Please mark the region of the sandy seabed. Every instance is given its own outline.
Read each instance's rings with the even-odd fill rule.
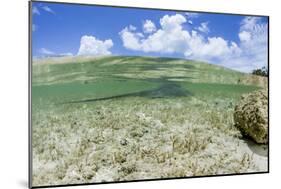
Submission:
[[[149,99],[138,97],[108,100],[89,103],[66,104],[61,106],[44,109],[33,109],[33,133],[32,137],[33,143],[33,186],[90,183],[129,180],[200,176],[209,175],[262,172],[267,171],[267,146],[257,145],[249,140],[243,139],[240,133],[233,125],[233,105],[227,101],[220,101],[213,104],[191,97],[159,99]]]

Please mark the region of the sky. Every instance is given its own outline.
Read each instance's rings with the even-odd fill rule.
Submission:
[[[54,3],[32,2],[32,53],[34,57],[59,56],[89,56],[120,55],[168,57],[173,57],[203,61],[244,72],[250,72],[254,69],[260,68],[268,65],[268,18],[266,17],[205,13],[160,10],[127,8],[106,7],[102,6],[67,4]]]

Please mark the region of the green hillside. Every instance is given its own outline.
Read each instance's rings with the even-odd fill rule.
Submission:
[[[248,92],[257,88],[257,83],[247,81],[241,82],[248,77],[256,77],[215,65],[192,61],[170,58],[131,57],[117,57],[113,56],[94,59],[65,60],[65,62],[56,64],[56,59],[52,59],[46,62],[33,64],[33,76],[32,81],[34,100],[39,96],[41,98],[46,97],[50,97],[52,102],[67,102],[100,99],[127,96],[160,97],[198,95],[215,95],[219,94],[227,96],[234,96],[239,95],[244,92]]]

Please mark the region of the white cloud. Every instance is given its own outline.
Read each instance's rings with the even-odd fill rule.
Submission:
[[[208,26],[208,22],[205,22],[201,23],[199,27],[196,28],[203,33],[209,33],[210,31],[209,27]]]
[[[245,41],[245,42],[250,40],[251,38],[251,33],[246,31],[241,31],[239,34],[239,38],[241,41]]]
[[[103,55],[109,55],[112,53],[108,50],[113,46],[113,43],[111,39],[108,39],[104,41],[96,39],[94,36],[89,36],[85,35],[81,37],[80,46],[79,50],[77,54],[78,55],[92,55],[96,56]]]
[[[163,30],[168,31],[177,30],[181,30],[182,28],[182,24],[186,22],[186,18],[180,14],[176,14],[171,16],[167,15],[166,15],[160,19],[160,25],[162,26]]]
[[[183,14],[187,17],[188,20],[186,21],[191,25],[193,25],[193,23],[192,19],[199,17],[199,13],[187,12]]]
[[[135,31],[132,31],[127,27],[120,32],[120,35],[124,45],[127,49],[136,50],[147,52],[172,53],[180,53],[188,57],[201,58],[220,56],[224,55],[232,50],[227,41],[219,37],[217,38],[215,37],[206,39],[193,30],[190,32],[184,29],[182,25],[183,23],[187,22],[186,18],[180,14],[176,14],[171,16],[166,15],[160,19],[161,28],[154,33],[145,38],[142,34]]]
[[[40,50],[39,48],[39,53],[43,55],[54,55],[55,53],[54,52],[49,50],[45,48],[41,48]]]
[[[154,33],[152,32],[156,31],[156,27],[154,23],[150,20],[145,20],[145,23],[143,25],[143,29],[144,33]]]
[[[52,14],[56,14],[51,8],[47,6],[44,6],[41,8],[47,12],[51,13]]]
[[[46,56],[59,56],[57,57],[62,56],[73,56],[73,54],[69,52],[65,53],[62,53],[58,54],[46,48],[40,48],[38,51],[41,55]]]
[[[135,26],[131,25],[129,25],[129,30],[134,31],[137,29]]]
[[[126,48],[134,50],[140,50],[146,52],[174,52],[180,50],[180,46],[185,46],[186,41],[189,37],[189,33],[182,30],[181,24],[187,20],[182,16],[178,14],[177,15],[171,16],[165,15],[160,21],[161,29],[159,29],[154,33],[149,35],[145,38],[143,34],[139,32],[133,31],[127,27],[125,28],[119,33],[123,42],[123,44]]]
[[[123,29],[119,34],[120,35],[123,42],[123,46],[128,49],[135,50],[140,50],[141,46],[139,43],[140,39],[138,35],[136,34],[138,33],[131,32],[133,31],[128,28],[130,27],[127,27]]]
[[[253,30],[256,26],[257,28],[257,23],[259,22],[260,18],[256,17],[252,17],[248,16],[250,17],[246,17],[242,20],[240,30],[246,30],[244,31],[251,30]]]
[[[196,34],[193,32],[191,39],[189,43],[189,48],[185,53],[186,57],[190,57],[188,58],[203,60],[209,62],[219,61],[227,57],[232,54],[240,53],[240,50],[238,46],[235,42],[229,42],[226,40],[220,37],[209,37],[206,39],[196,33]]]
[[[119,33],[122,40],[125,48],[133,50],[137,50],[147,52],[173,53],[177,52],[181,52],[185,50],[188,44],[186,42],[190,37],[188,32],[182,30],[182,23],[186,22],[186,18],[181,15],[177,14],[173,16],[167,15],[160,19],[161,30],[160,28],[155,32],[149,35],[145,38],[143,34],[135,31],[131,31],[128,27],[125,28]]]
[[[33,6],[32,9],[32,14],[34,14],[37,15],[35,14],[40,15],[40,12],[36,6]]]
[[[170,15],[163,16],[160,20],[160,24],[161,28],[156,29],[156,31],[145,37],[142,33],[136,31],[136,29],[133,30],[126,26],[119,34],[123,42],[125,48],[137,51],[149,52],[166,53],[170,54],[175,53],[181,54],[190,59],[196,59],[218,64],[237,70],[248,72],[255,68],[264,66],[267,62],[267,24],[260,23],[260,19],[253,17],[247,17],[242,20],[239,33],[238,34],[240,41],[237,43],[225,39],[219,36],[205,36],[192,29],[187,30],[183,26],[183,24],[189,21],[181,14]],[[200,24],[202,28],[202,32],[208,33],[209,29],[206,22]]]
[[[230,61],[229,65],[230,64],[232,63],[234,69],[239,69],[239,66],[244,67],[245,67],[244,70],[249,71],[253,69],[260,68],[264,66],[267,66],[268,56],[268,25],[267,23],[263,23],[261,22],[261,18],[257,17],[246,17],[241,21],[240,31],[238,35],[240,40],[240,46],[242,53],[239,57],[233,57],[232,62]]]

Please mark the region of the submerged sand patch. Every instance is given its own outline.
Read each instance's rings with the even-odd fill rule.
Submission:
[[[33,119],[38,121],[34,121],[33,130],[33,173],[34,185],[85,183],[130,180],[196,176],[253,172],[262,172],[267,171],[267,157],[256,152],[249,147],[254,145],[248,143],[242,138],[240,133],[233,125],[233,110],[223,107],[211,107],[206,103],[191,97],[187,98],[165,99],[163,104],[163,99],[149,99],[138,97],[130,97],[130,98],[78,104],[74,106],[64,105],[65,113],[61,114],[55,111],[43,112],[34,112]]]

